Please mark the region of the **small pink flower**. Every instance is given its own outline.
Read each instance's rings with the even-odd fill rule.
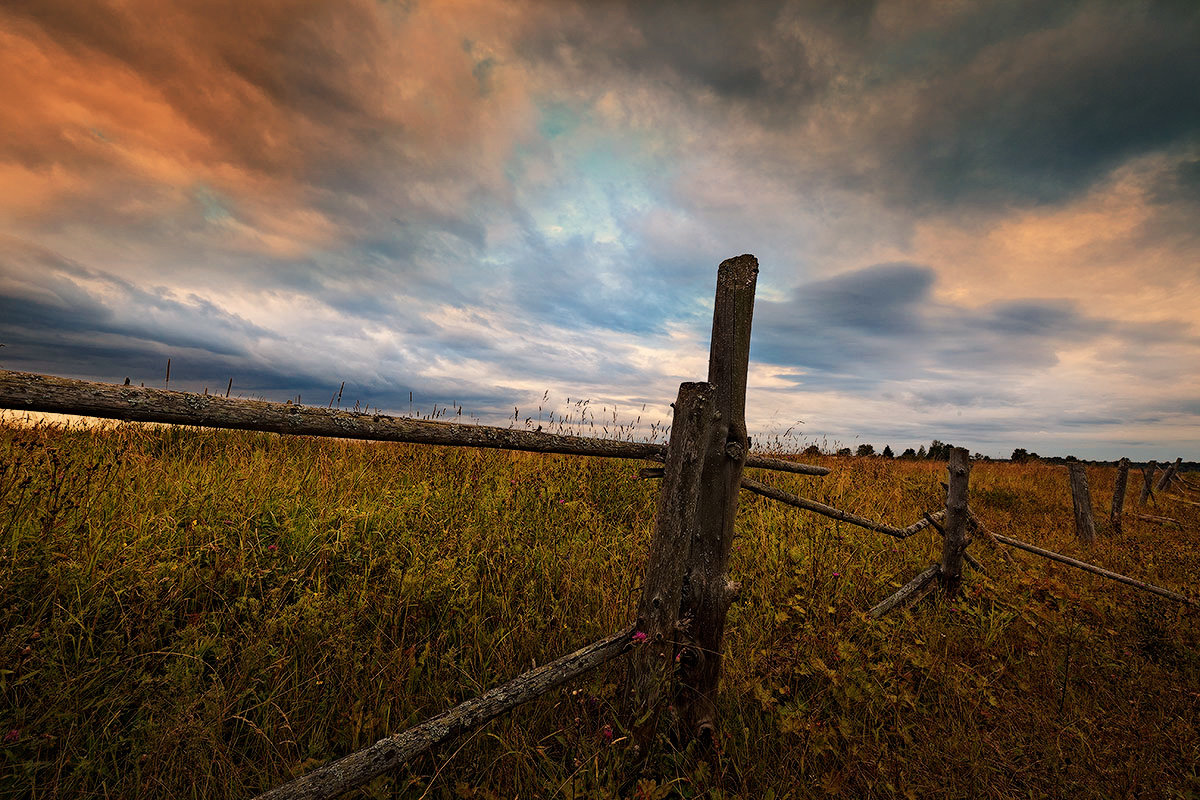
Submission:
[[[6,744],[14,742],[19,738],[21,731],[20,729],[12,729],[5,734],[3,741]]]
[[[277,550],[277,546],[274,544],[270,544],[267,548],[268,552],[273,552]]]
[[[834,572],[833,575],[835,577],[840,577],[841,573],[839,572]]]
[[[605,724],[602,729],[601,733],[605,740],[610,741],[612,740],[614,734],[611,725]]]
[[[636,631],[632,636],[632,641],[636,644],[641,644],[647,640],[647,633],[640,631]]]

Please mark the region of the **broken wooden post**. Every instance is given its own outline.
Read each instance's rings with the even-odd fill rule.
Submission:
[[[942,559],[938,575],[943,591],[952,596],[959,591],[965,550],[968,542],[967,529],[969,519],[968,498],[969,475],[971,466],[968,451],[964,448],[956,447],[951,449],[948,466],[949,480],[947,492]]]
[[[1095,527],[1085,466],[1081,463],[1075,462],[1069,465],[1070,484],[1077,538],[1088,544],[1092,543],[1095,538]]]
[[[653,738],[664,701],[674,681],[677,647],[680,638],[677,627],[693,537],[696,530],[702,470],[709,443],[712,414],[713,387],[707,383],[682,383],[674,407],[672,426],[662,476],[654,533],[637,614],[634,637],[639,643],[630,661],[629,676],[628,716],[636,743],[644,749]]]
[[[726,260],[719,266],[713,320],[708,381],[713,387],[712,422],[703,466],[697,524],[692,544],[687,575],[687,594],[679,612],[692,643],[680,651],[680,680],[684,688],[678,708],[685,732],[710,744],[715,726],[715,700],[721,669],[721,647],[727,612],[738,588],[726,577],[740,486],[749,445],[744,416],[751,329],[758,264],[754,255],[744,255]]]
[[[1118,464],[1110,515],[1110,526],[1115,534],[1121,534],[1121,521],[1127,485],[1130,462],[1128,458],[1121,458]]]
[[[1161,491],[1167,488],[1181,464],[1181,457],[1177,457],[1175,461],[1167,467],[1155,487],[1155,491]]]
[[[1157,464],[1155,460],[1150,460],[1146,466],[1142,468],[1144,479],[1144,484],[1139,499],[1139,505],[1144,505],[1152,495],[1153,477],[1156,470]]]

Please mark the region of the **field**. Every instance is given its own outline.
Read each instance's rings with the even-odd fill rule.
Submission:
[[[0,428],[0,797],[248,797],[630,624],[652,526],[657,482],[638,479],[632,462],[129,425],[106,429]],[[864,612],[939,557],[941,540],[928,531],[902,542],[743,494],[732,571],[744,588],[728,625],[719,752],[711,763],[664,740],[638,780],[619,715],[622,659],[370,784],[359,796],[420,798],[689,797],[1200,797],[1200,611],[1012,550],[1011,565],[978,540],[971,548],[989,574],[968,571],[961,600],[934,598],[877,622]],[[1040,464],[977,463],[971,477],[971,505],[989,528],[1195,597],[1200,567],[1200,508],[1162,497],[1152,512],[1180,520],[1179,528],[1129,520],[1119,537],[1104,527],[1091,548],[1075,543],[1065,467]],[[834,473],[821,479],[750,471],[756,479],[893,524],[906,525],[942,505],[943,462],[822,457]],[[1106,519],[1114,470],[1092,466],[1089,475],[1099,519]],[[1130,478],[1130,510],[1141,484],[1136,470]]]

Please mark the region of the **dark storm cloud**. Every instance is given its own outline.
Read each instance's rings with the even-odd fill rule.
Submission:
[[[881,93],[894,88],[906,98],[904,108],[885,105],[889,115],[863,121],[875,129],[865,143],[877,150],[882,170],[875,185],[898,201],[936,207],[964,203],[987,205],[1058,203],[1071,197],[1132,157],[1200,141],[1200,39],[1200,5],[1082,4],[1065,19],[1048,18],[1043,29],[1030,30],[1029,22],[1038,15],[1014,17],[1007,37],[956,57],[962,64],[946,64],[935,55],[923,72],[901,71],[894,81],[883,75]],[[946,38],[947,54],[956,54],[950,37]],[[918,87],[908,95],[905,84]]]
[[[534,62],[562,68],[578,66],[616,82],[622,72],[671,88],[684,98],[707,93],[754,114],[757,119],[782,124],[826,89],[837,73],[819,55],[811,54],[802,34],[813,28],[852,41],[867,32],[875,0],[795,2],[770,1],[738,4],[711,2],[672,2],[581,3],[564,12],[565,4],[549,5],[558,14],[555,25],[532,28],[517,50]]]
[[[830,388],[861,393],[884,381],[928,378],[946,370],[975,373],[997,370],[1032,370],[1053,365],[1057,362],[1056,349],[1119,331],[1118,323],[1084,316],[1071,301],[1039,299],[1000,301],[973,310],[933,298],[934,270],[920,265],[900,263],[877,265],[797,287],[787,302],[758,301],[755,313],[755,339],[751,356],[764,362],[798,368],[806,373],[793,379],[808,388]],[[977,395],[959,389],[959,399],[969,405],[998,402],[991,392]],[[947,402],[945,394],[937,394],[938,402]]]
[[[467,328],[438,324],[421,305],[403,294],[381,299],[368,283],[341,294],[320,289],[346,315],[335,331],[325,331],[331,352],[318,362],[310,357],[322,348],[321,333],[295,354],[283,335],[257,326],[201,297],[174,298],[162,290],[146,290],[110,274],[86,268],[47,249],[4,238],[0,247],[0,367],[119,382],[125,377],[156,386],[162,381],[167,358],[172,359],[172,386],[182,389],[217,389],[232,378],[238,391],[277,400],[301,396],[307,402],[322,401],[345,380],[348,386],[345,405],[358,401],[395,412],[409,408],[408,392],[416,393],[417,411],[428,412],[434,403],[466,405],[467,414],[492,415],[503,414],[519,391],[503,385],[480,386],[467,379],[422,376],[429,364],[471,361],[505,365],[506,373],[523,381],[585,385],[603,384],[616,374],[630,381],[649,381],[653,377],[629,364],[623,348],[599,349],[588,345],[586,336],[567,341],[549,336],[537,321],[505,320],[505,336],[497,337],[482,313],[461,308]],[[403,342],[403,347],[374,351],[382,362],[369,368],[350,359],[338,360],[337,353],[371,341],[364,328],[383,325]],[[588,289],[585,283],[565,299],[602,317],[606,305],[581,299]]]
[[[179,300],[169,297],[164,290],[146,290],[114,276],[90,270],[42,248],[9,239],[0,239],[0,326],[0,335],[11,341],[28,341],[52,331],[86,334],[115,334],[133,339],[143,339],[177,347],[196,348],[217,355],[245,355],[247,342],[274,336],[270,332],[193,294]]]

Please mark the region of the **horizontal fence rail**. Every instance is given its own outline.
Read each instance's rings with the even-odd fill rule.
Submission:
[[[661,444],[564,435],[440,421],[420,420],[299,405],[152,388],[99,383],[24,372],[0,371],[0,408],[29,411],[81,415],[111,419],[366,440],[513,450],[518,451],[663,461],[666,447]],[[830,474],[828,468],[751,454],[747,459],[746,466],[813,476]]]

